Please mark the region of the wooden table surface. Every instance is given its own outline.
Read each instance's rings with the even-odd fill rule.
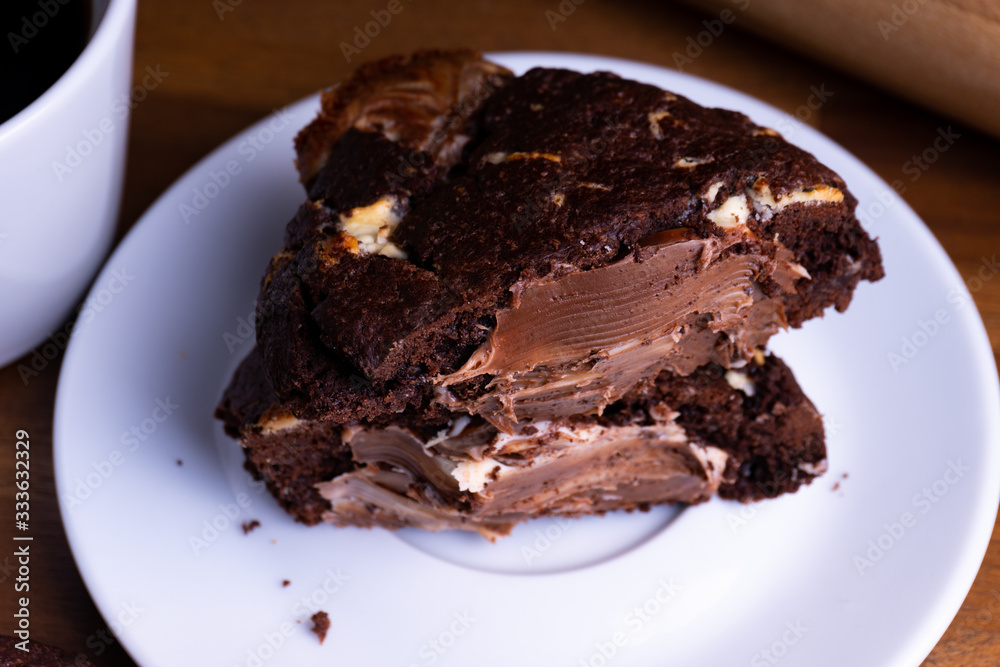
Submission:
[[[120,235],[187,168],[226,139],[272,111],[344,78],[357,62],[427,46],[473,46],[485,50],[551,50],[603,54],[670,66],[704,28],[705,17],[685,7],[651,1],[620,2],[540,0],[447,2],[427,0],[401,0],[402,11],[348,63],[340,45],[389,3],[382,0],[260,2],[256,0],[142,0],[139,9],[134,67],[137,86],[150,66],[166,76],[134,109]],[[985,260],[1000,252],[1000,143],[947,118],[923,110],[839,72],[741,30],[738,17],[683,67],[685,71],[737,88],[792,113],[808,102],[813,86],[833,93],[807,121],[864,161],[884,179],[911,181],[915,156],[932,146],[940,129],[950,127],[961,136],[907,189],[904,197],[930,227],[966,279],[974,278]],[[53,480],[51,450],[53,403],[61,359],[56,359],[25,385],[14,363],[0,370],[0,444],[8,454],[0,457],[0,479],[13,480],[15,431],[28,430],[32,445],[32,511],[31,638],[89,656],[99,666],[134,665],[108,632],[76,569],[60,523]],[[995,531],[985,562],[958,616],[924,664],[945,667],[1000,664],[1000,545]],[[996,351],[1000,342],[1000,280],[987,280],[973,293]],[[1,556],[0,565],[0,634],[11,634],[15,601],[13,556]],[[0,492],[0,507],[13,513],[13,488],[5,481]],[[14,524],[4,520],[2,537],[10,540]]]

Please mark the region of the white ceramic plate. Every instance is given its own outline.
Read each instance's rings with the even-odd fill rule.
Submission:
[[[810,487],[778,500],[747,507],[717,500],[688,510],[525,524],[496,547],[472,535],[371,531],[298,526],[241,469],[239,448],[225,437],[211,413],[233,369],[254,343],[249,321],[260,277],[303,193],[293,170],[292,136],[316,113],[318,98],[307,99],[249,129],[196,165],[158,200],[115,252],[90,292],[94,312],[85,313],[66,354],[57,399],[55,423],[56,476],[68,538],[91,595],[125,647],[141,665],[590,665],[865,665],[913,667],[930,651],[958,609],[986,552],[1000,493],[998,383],[988,339],[962,279],[924,225],[884,182],[842,148],[782,112],[733,90],[667,69],[593,56],[523,53],[495,57],[518,72],[535,65],[611,71],[685,94],[699,103],[741,110],[812,152],[846,178],[883,250],[887,279],[861,285],[847,314],[830,314],[772,342],[827,418],[831,471]],[[314,610],[327,610],[333,624],[324,646],[307,629]],[[239,524],[254,518],[262,525],[245,537]]]

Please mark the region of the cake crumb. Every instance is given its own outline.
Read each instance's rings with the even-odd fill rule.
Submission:
[[[183,463],[182,459],[178,458],[176,461],[176,462],[178,466],[182,466],[183,464]]]
[[[319,611],[310,617],[313,624],[311,631],[315,633],[318,636],[320,644],[322,645],[324,641],[331,624],[328,615],[325,611]]]
[[[282,581],[282,587],[286,587],[290,585],[291,581],[286,579]]]
[[[261,525],[258,520],[255,519],[248,522],[242,522],[242,529],[245,536]]]
[[[839,481],[835,483],[832,488],[832,491],[837,491],[840,487],[840,483]]]

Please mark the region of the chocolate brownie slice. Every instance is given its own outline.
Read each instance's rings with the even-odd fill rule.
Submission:
[[[883,277],[879,248],[852,215],[857,202],[840,178],[810,155],[737,112],[706,108],[678,95],[609,74],[536,68],[519,77],[469,51],[430,51],[365,65],[346,83],[324,94],[321,112],[296,138],[300,177],[308,193],[261,281],[256,349],[241,365],[215,413],[246,450],[246,466],[300,522],[345,525],[475,530],[492,539],[529,517],[591,514],[668,502],[700,503],[715,494],[747,502],[794,491],[826,470],[822,420],[783,362],[762,352],[773,333],[849,303],[859,282]]]
[[[636,388],[651,386],[663,371],[681,378],[710,363],[725,368],[745,362],[777,331],[821,314],[829,305],[844,311],[858,282],[882,277],[879,249],[853,216],[856,201],[840,178],[809,154],[736,112],[702,107],[679,95],[609,74],[535,68],[519,78],[470,52],[424,52],[367,65],[346,83],[324,94],[322,112],[298,137],[299,169],[310,197],[287,227],[284,247],[273,259],[262,283],[258,312],[258,341],[265,373],[283,407],[299,418],[344,423],[380,420],[407,410],[430,416],[444,410],[473,414],[509,434],[527,421],[598,414]]]
[[[684,377],[662,370],[653,383],[608,406],[603,414],[524,422],[507,434],[480,417],[443,410],[433,416],[407,412],[379,422],[346,423],[297,419],[283,408],[267,385],[260,358],[255,349],[242,364],[217,411],[229,434],[240,441],[247,457],[246,466],[296,519],[310,525],[325,521],[339,525],[475,530],[492,539],[507,533],[516,522],[541,516],[574,516],[674,502],[696,504],[715,494],[747,502],[793,491],[826,469],[822,421],[783,361],[761,354],[738,370],[709,364]]]

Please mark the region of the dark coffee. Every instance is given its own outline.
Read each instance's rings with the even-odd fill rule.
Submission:
[[[0,48],[0,124],[27,106],[59,79],[81,53],[89,37],[91,18],[91,0],[0,0],[0,26],[4,41]]]

